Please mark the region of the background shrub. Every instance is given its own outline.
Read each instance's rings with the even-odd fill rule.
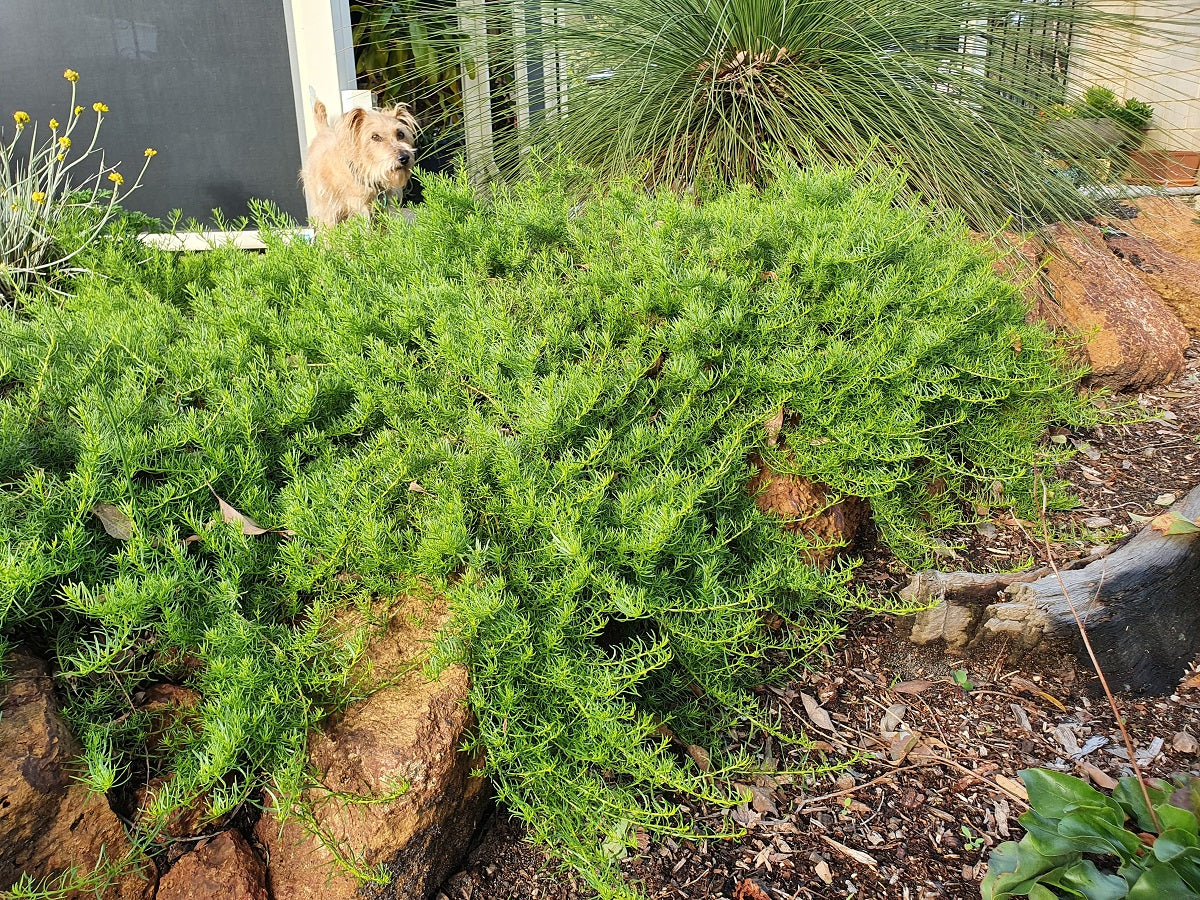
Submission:
[[[1103,4],[1047,0],[820,0],[784,4],[765,0],[563,0],[553,14],[507,0],[479,0],[476,13],[486,20],[488,57],[494,72],[507,71],[510,59],[534,59],[528,91],[500,92],[502,115],[493,115],[501,174],[520,173],[526,149],[563,147],[568,155],[615,179],[636,171],[648,184],[684,187],[713,182],[762,182],[774,154],[783,152],[799,160],[851,165],[867,158],[897,166],[908,175],[907,187],[932,204],[958,209],[979,229],[1001,228],[1010,217],[1026,223],[1079,218],[1092,209],[1070,181],[1056,176],[1048,162],[1055,143],[1037,112],[1066,99],[1066,59],[1093,72],[1111,71],[1109,51],[1139,21],[1107,12]],[[557,94],[559,77],[565,79],[567,102],[542,110]],[[542,53],[564,60],[563,70],[543,63]],[[1097,145],[1089,156],[1101,156],[1109,147]]]
[[[723,754],[717,730],[740,718],[770,729],[748,689],[805,662],[864,600],[850,585],[851,562],[821,572],[802,562],[807,544],[758,512],[746,490],[752,453],[871,501],[882,537],[906,560],[926,559],[932,532],[973,517],[971,502],[1032,502],[1032,466],[1051,460],[1040,439],[1048,422],[1082,414],[1060,352],[1044,328],[1027,324],[1018,292],[998,280],[959,224],[934,224],[894,178],[781,167],[765,193],[742,188],[704,204],[595,179],[586,201],[562,187],[588,178],[574,169],[480,199],[464,181],[430,180],[418,222],[350,223],[313,245],[273,239],[266,255],[174,256],[147,249],[128,234],[88,251],[106,277],[83,276],[66,302],[46,297],[0,319],[0,633],[52,652],[95,786],[104,788],[142,777],[141,728],[127,697],[148,680],[185,680],[202,691],[201,724],[162,739],[154,769],[177,773],[157,812],[208,792],[215,812],[243,802],[266,778],[293,795],[302,781],[304,733],[351,694],[346,673],[363,635],[336,627],[337,613],[424,585],[449,597],[456,613],[439,658],[467,663],[487,771],[510,809],[608,895],[619,890],[605,846],[633,840],[637,830],[686,830],[679,796],[735,803],[731,776],[752,764]],[[703,773],[669,747],[662,728],[713,751],[714,772]],[[222,520],[215,494],[275,532],[253,536]],[[783,406],[785,448],[767,448],[763,426]],[[118,510],[116,537],[96,513],[101,502]],[[766,629],[767,613],[783,616],[788,628]]]

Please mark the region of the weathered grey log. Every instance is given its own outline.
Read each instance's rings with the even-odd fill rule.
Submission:
[[[992,632],[1016,636],[1025,647],[1037,644],[1044,635],[1043,622],[1037,615],[1030,617],[1030,608],[1002,609],[1005,590],[1016,584],[1035,582],[1053,572],[1047,567],[1016,573],[987,573],[926,571],[915,574],[900,592],[901,598],[912,605],[929,607],[916,614],[910,638],[914,643],[925,644],[941,639],[951,648],[960,649],[972,646]],[[1066,569],[1081,568],[1109,554],[1111,547],[1103,547],[1089,556],[1066,565]]]
[[[1112,688],[1146,694],[1171,693],[1186,668],[1200,650],[1200,535],[1165,535],[1147,526],[1125,545],[1106,558],[1077,571],[1062,572],[1062,583],[1053,575],[1028,584],[1011,585],[1005,592],[1013,603],[1042,610],[1054,632],[1079,642],[1076,622],[1063,591],[1063,584],[1086,630]],[[1171,508],[1174,513],[1193,520],[1200,516],[1200,488],[1196,488]]]
[[[1071,640],[1086,667],[1090,667],[1070,605],[1083,621],[1100,664],[1114,689],[1146,694],[1167,694],[1175,687],[1187,664],[1200,652],[1200,535],[1164,535],[1148,526],[1112,553],[1103,551],[1061,570],[1061,581],[1049,568],[1013,575],[923,572],[915,576],[900,594],[910,602],[934,604],[916,616],[911,637],[916,644],[942,640],[955,649],[971,648],[990,638],[1005,636],[1019,647],[1032,647],[1049,633]],[[1172,511],[1191,520],[1200,517],[1200,487],[1172,507]],[[1062,594],[1064,584],[1071,602]]]

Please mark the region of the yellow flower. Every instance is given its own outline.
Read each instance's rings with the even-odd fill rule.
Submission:
[[[45,192],[37,191],[31,195],[31,199],[38,204],[44,204],[46,197]]]
[[[147,159],[157,155],[158,151],[152,148],[146,148],[144,155]]]
[[[73,111],[75,116],[79,116],[83,112],[84,108],[82,105],[75,106]]]
[[[51,118],[49,121],[49,125],[53,131],[58,128],[60,124],[57,119]]]
[[[65,157],[64,154],[60,153],[56,155],[56,160],[60,162],[64,161]]]
[[[17,111],[12,115],[18,127],[22,127],[30,121],[30,117],[28,113],[24,111]]]
[[[70,82],[74,83],[78,81],[80,75],[75,70],[68,68],[63,72],[63,77]]]
[[[105,113],[109,111],[108,106],[102,102],[98,101],[93,104],[93,110],[99,113]]]
[[[71,145],[71,140],[68,136],[63,136],[58,139],[58,143],[61,145],[63,149],[69,149]]]
[[[123,185],[124,181],[123,177],[120,173],[114,172],[108,175],[108,179],[118,186]]]

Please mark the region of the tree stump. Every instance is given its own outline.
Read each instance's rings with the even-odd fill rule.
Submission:
[[[1075,568],[1063,567],[1058,576],[1048,569],[1017,575],[925,572],[916,574],[901,594],[908,602],[933,604],[917,616],[910,639],[919,644],[943,639],[951,647],[967,649],[1002,634],[1026,649],[1051,634],[1070,640],[1085,666],[1091,668],[1071,606],[1084,624],[1104,673],[1115,690],[1144,694],[1169,694],[1200,649],[1200,534],[1167,536],[1147,527],[1114,552],[1094,556]],[[1188,519],[1200,518],[1200,487],[1172,507],[1172,511]]]

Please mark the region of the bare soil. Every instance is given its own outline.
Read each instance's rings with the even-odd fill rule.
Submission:
[[[785,686],[762,691],[763,704],[815,743],[808,750],[733,731],[730,744],[748,744],[765,771],[751,787],[755,799],[732,811],[694,809],[695,818],[712,828],[741,826],[744,835],[732,840],[640,842],[639,851],[623,863],[629,877],[653,900],[789,900],[848,897],[911,900],[977,898],[991,847],[1022,834],[1017,818],[1026,808],[1017,773],[1028,767],[1048,767],[1090,778],[1103,787],[1132,771],[1112,714],[1099,692],[1095,675],[1066,644],[1046,643],[1024,656],[999,643],[962,657],[908,642],[909,620],[878,616],[853,623],[820,668]],[[1115,422],[1081,434],[1058,430],[1049,439],[1073,444],[1080,452],[1059,471],[1080,501],[1078,508],[1051,516],[1051,551],[1058,563],[1085,556],[1099,544],[1123,540],[1200,482],[1200,343],[1194,343],[1183,376],[1141,396],[1109,398]],[[523,829],[498,808],[486,826],[466,867],[444,885],[440,900],[581,900],[593,895],[523,839]],[[1149,776],[1200,771],[1200,659],[1169,697],[1117,696],[1139,761]],[[996,571],[1048,562],[1038,527],[1000,511],[974,529],[949,536],[941,568]],[[893,595],[910,573],[883,551],[867,557],[857,576],[877,597]],[[783,771],[825,764],[837,770],[811,779],[792,779]]]

